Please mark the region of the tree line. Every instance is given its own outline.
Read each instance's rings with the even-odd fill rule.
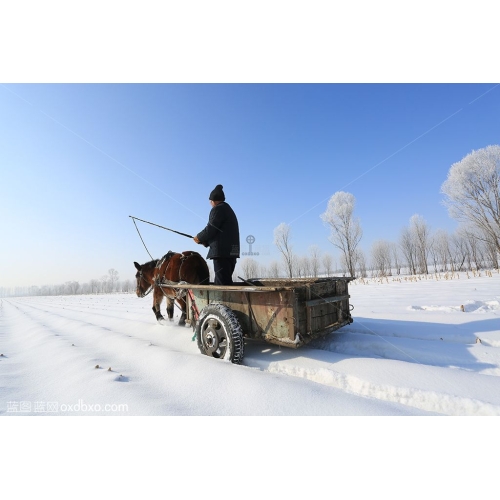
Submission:
[[[135,291],[135,283],[130,280],[119,281],[119,272],[112,268],[108,270],[108,274],[102,276],[98,279],[91,279],[89,282],[80,284],[78,281],[68,281],[63,284],[38,286],[35,285],[23,287],[0,287],[0,297],[17,296],[44,296],[90,294],[99,294]]]

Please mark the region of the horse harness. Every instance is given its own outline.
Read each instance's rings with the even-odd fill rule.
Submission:
[[[176,253],[172,251],[170,251],[161,258],[157,263],[156,268],[158,271],[158,274],[155,280],[155,286],[159,286],[165,296],[167,296],[161,285],[165,285],[172,286],[173,290],[175,291],[176,299],[182,298],[186,295],[186,291],[183,289],[175,289],[175,285],[182,284],[188,284],[181,279],[182,273],[182,268],[184,264],[193,254],[186,255],[182,254],[180,258],[181,264],[179,267],[178,277],[178,281],[174,281],[166,279],[165,276],[168,270],[171,263],[171,259]],[[160,269],[167,259],[169,261],[162,276],[159,273]]]
[[[147,296],[154,288],[156,286],[163,284],[173,285],[178,283],[168,280],[162,278],[165,278],[158,274],[157,278],[154,281],[152,285],[145,279],[141,268],[138,272],[138,278],[149,284],[147,291],[143,295],[143,297]],[[175,252],[169,250],[157,263],[154,269],[159,271],[161,267],[164,263],[167,258],[170,260],[173,255],[175,255]],[[165,275],[168,269],[170,261],[165,270],[164,275]],[[186,256],[182,256],[181,259],[183,261]],[[161,287],[160,287],[165,296],[167,296]],[[176,298],[178,298],[178,291],[176,294]],[[182,265],[179,270],[179,277]]]

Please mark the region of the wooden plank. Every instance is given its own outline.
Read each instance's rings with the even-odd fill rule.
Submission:
[[[312,324],[312,320],[311,309],[310,307],[306,307],[306,332],[311,332],[313,327]],[[306,290],[307,290],[305,304],[307,304],[307,302],[311,300],[311,287],[307,285]]]
[[[344,296],[339,296],[325,297],[323,298],[310,300],[306,301],[306,307],[313,307],[317,305],[326,304],[328,303],[339,302],[347,299],[351,297],[348,295],[342,295]]]
[[[273,339],[279,339],[286,341],[294,339],[295,334],[294,330],[293,291],[283,291],[278,293],[277,292],[266,294],[254,294],[251,299],[253,317],[261,334],[266,340]]]
[[[184,284],[160,284],[159,286],[163,288],[187,289],[200,290],[218,290],[222,291],[247,292],[260,292],[258,293],[276,291],[293,290],[293,287],[272,287],[258,286],[254,287],[246,286],[232,286],[210,285]]]

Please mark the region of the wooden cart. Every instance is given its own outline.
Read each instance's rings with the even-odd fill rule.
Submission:
[[[332,277],[328,278],[292,279],[261,279],[249,280],[230,286],[178,284],[174,288],[184,294],[187,301],[187,319],[195,332],[199,348],[202,353],[213,357],[227,359],[234,363],[241,363],[244,353],[244,338],[259,339],[282,346],[297,348],[316,338],[326,335],[353,322],[349,302],[348,283],[355,278]]]

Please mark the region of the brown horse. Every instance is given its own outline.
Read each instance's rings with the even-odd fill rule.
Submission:
[[[175,289],[174,284],[181,282],[192,284],[209,284],[209,271],[206,261],[199,253],[192,251],[186,251],[179,253],[169,251],[163,258],[154,260],[142,265],[133,262],[137,270],[136,277],[137,282],[136,295],[141,298],[153,291],[153,310],[159,323],[164,325],[165,321],[160,309],[164,296],[167,301],[167,313],[169,320],[173,322],[174,304],[176,299],[182,311],[178,325],[186,325],[186,303],[182,289]],[[168,285],[173,284],[172,288],[158,285]]]

